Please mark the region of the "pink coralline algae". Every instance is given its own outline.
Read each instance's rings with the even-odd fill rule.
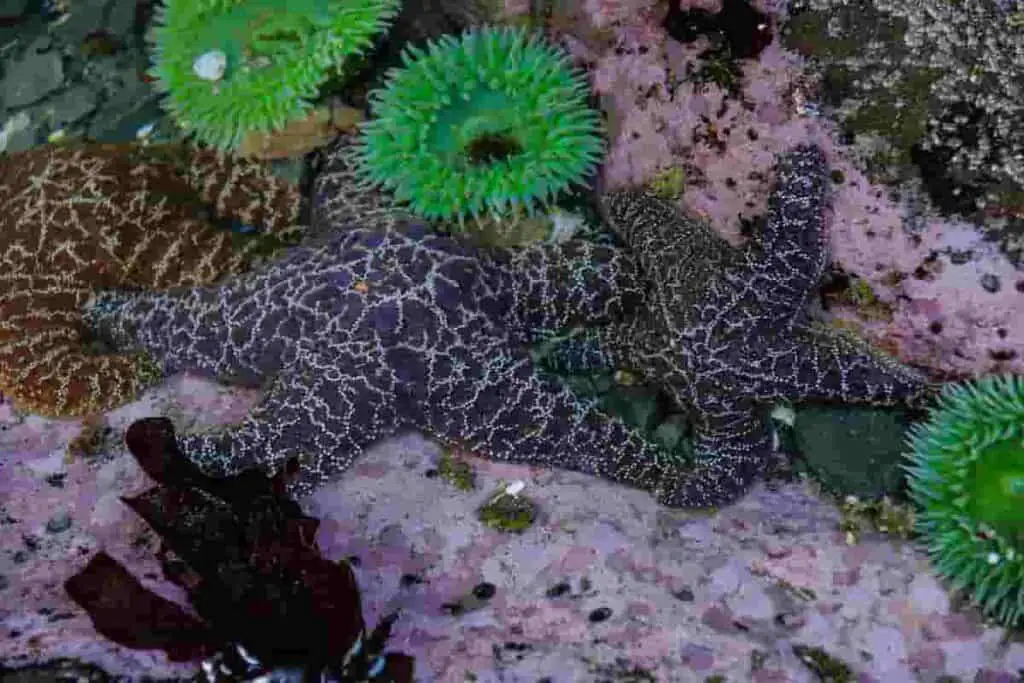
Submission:
[[[699,681],[710,675],[747,682],[767,670],[800,682],[812,675],[792,651],[796,644],[810,644],[851,665],[862,681],[914,682],[912,653],[938,647],[947,652],[943,673],[971,680],[982,671],[1003,675],[1024,667],[1024,644],[1010,642],[1002,629],[983,625],[974,611],[953,609],[920,550],[874,534],[854,546],[846,546],[836,509],[796,484],[756,488],[740,502],[710,515],[666,510],[644,494],[577,473],[471,459],[479,489],[461,492],[436,475],[441,449],[416,434],[378,444],[342,477],[301,502],[304,512],[320,521],[315,542],[327,559],[351,561],[364,599],[365,617],[370,624],[400,609],[388,647],[415,657],[417,682],[464,682],[468,671],[480,682],[626,680]],[[187,592],[167,579],[154,556],[160,541],[122,501],[154,484],[121,445],[126,426],[147,415],[172,415],[182,433],[238,420],[256,400],[254,393],[220,388],[208,381],[180,376],[106,417],[112,430],[109,443],[88,459],[63,456],[77,423],[18,417],[0,404],[0,584],[0,666],[14,667],[68,656],[101,665],[113,677],[189,678],[197,673],[197,662],[173,662],[160,650],[129,650],[98,635],[88,616],[72,602],[61,586],[100,550],[118,561],[147,589],[185,608]],[[521,534],[505,534],[485,528],[473,513],[494,490],[520,480],[541,511],[536,523]],[[865,660],[859,654],[885,638],[909,657]]]
[[[948,378],[1024,370],[1024,275],[971,225],[935,215],[915,218],[891,188],[871,184],[858,167],[853,149],[840,144],[837,126],[818,114],[803,72],[803,58],[783,48],[777,36],[756,59],[742,61],[742,97],[733,96],[713,82],[695,83],[692,74],[701,64],[700,54],[709,47],[703,37],[691,45],[677,42],[662,27],[666,4],[647,0],[604,2],[584,1],[582,12],[561,24],[561,42],[591,74],[593,87],[608,115],[611,143],[602,179],[608,189],[653,181],[668,169],[683,168],[686,186],[679,202],[692,212],[705,217],[731,242],[742,240],[735,228],[737,216],[747,218],[762,215],[776,155],[801,143],[812,142],[824,148],[835,177],[831,245],[833,265],[869,286],[874,298],[888,312],[880,317],[853,306],[834,306],[828,313],[836,323],[850,326],[902,360]],[[779,19],[780,3],[763,2],[757,7]]]

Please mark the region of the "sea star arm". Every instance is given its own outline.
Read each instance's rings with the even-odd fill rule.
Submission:
[[[200,199],[211,206],[218,217],[236,219],[245,225],[260,229],[265,234],[278,234],[295,228],[299,222],[303,200],[298,185],[275,175],[268,163],[223,152],[212,148],[188,146],[187,166],[184,170],[186,182],[197,191]]]
[[[211,377],[227,379],[235,376],[244,383],[258,383],[260,377],[242,377],[246,374],[230,355],[231,327],[225,318],[226,308],[217,305],[222,293],[220,289],[199,287],[158,292],[135,293],[116,290],[103,291],[91,295],[82,309],[83,321],[99,338],[119,349],[142,349],[157,362],[166,375],[187,370],[198,372]]]
[[[924,374],[871,347],[869,343],[845,331],[832,329],[816,323],[798,326],[787,339],[770,347],[755,378],[750,377],[750,386],[764,386],[764,399],[855,402],[882,406],[900,403],[924,407],[933,396],[936,388]]]
[[[543,359],[545,367],[567,375],[611,370],[616,367],[612,354],[602,345],[603,337],[602,330],[598,328],[584,328],[573,331],[571,336],[554,340],[547,348]]]
[[[821,278],[827,263],[827,239],[824,229],[829,181],[825,156],[817,146],[802,145],[782,156],[778,161],[776,185],[769,199],[769,209],[763,230],[752,237],[753,271],[770,281],[758,285],[770,289],[775,316],[790,319],[805,310],[808,300]]]
[[[497,287],[512,292],[512,319],[507,322],[509,330],[518,337],[529,338],[538,331],[553,331],[576,325],[593,325],[610,323],[639,308],[644,302],[646,286],[637,262],[628,252],[611,247],[598,245],[582,240],[573,240],[561,245],[542,244],[513,249],[491,249],[488,253],[491,265],[500,271]]]
[[[616,321],[609,324],[576,329],[566,338],[556,340],[549,346],[545,360],[547,366],[560,373],[573,374],[622,369],[639,370],[637,361],[644,353],[648,341],[641,327],[641,318],[634,317],[621,321]]]
[[[303,352],[280,372],[240,425],[217,432],[188,435],[179,439],[181,451],[209,476],[228,476],[255,466],[273,474],[294,460],[297,467],[286,478],[287,493],[295,498],[306,495],[345,470],[370,446],[408,426],[400,414],[392,376],[384,364],[371,355]]]
[[[487,260],[497,279],[496,288],[512,295],[512,319],[506,321],[517,338],[529,338],[535,331],[560,329],[571,324],[591,324],[609,321],[640,305],[644,295],[643,280],[635,259],[625,251],[580,240],[574,240],[562,245],[541,244],[518,248],[494,248],[487,250]],[[358,143],[353,135],[343,133],[323,153],[313,189],[313,224],[317,233],[349,227],[372,228],[392,227],[401,223],[422,223],[402,208],[388,193],[369,186],[359,175],[356,157]]]
[[[659,501],[671,506],[692,507],[720,506],[733,502],[746,491],[755,479],[766,470],[772,448],[772,438],[765,414],[750,401],[741,400],[722,405],[721,409],[713,412],[702,410],[698,412],[694,436],[696,460],[692,466],[681,472],[671,484],[659,494]]]
[[[453,376],[459,379],[434,392],[426,402],[428,430],[435,436],[497,460],[574,470],[655,493],[671,487],[680,471],[663,453],[620,420],[610,417],[577,399],[570,390],[553,379],[543,378],[534,372],[528,355],[516,351],[501,342],[461,349],[463,365]]]
[[[610,227],[635,254],[645,275],[656,283],[678,278],[680,274],[688,275],[697,288],[721,270],[723,260],[731,257],[732,247],[704,221],[687,216],[671,203],[643,189],[626,189],[609,193],[601,198],[600,207],[603,217]]]
[[[0,226],[0,387],[20,408],[46,415],[64,417],[105,411],[129,401],[156,378],[155,368],[139,354],[93,354],[88,350],[78,310],[80,295],[89,289],[118,287],[152,289],[188,284],[201,285],[246,268],[255,257],[277,246],[299,215],[300,193],[297,185],[275,178],[267,165],[181,145],[79,144],[64,146],[45,146],[5,156],[0,161],[0,203],[5,209]],[[212,204],[216,214],[264,229],[261,234],[243,239],[202,216]]]
[[[399,205],[391,194],[373,186],[362,178],[358,170],[358,135],[349,133],[342,133],[320,153],[318,160],[319,167],[312,188],[311,218],[312,234],[321,235],[332,230],[355,227],[368,228],[386,228],[402,221],[414,220],[414,216]]]
[[[9,276],[9,282],[16,285],[9,296],[0,297],[0,388],[20,409],[44,413],[71,414],[97,413],[114,408],[162,377],[155,363],[143,353],[89,353],[83,345],[78,309],[91,293],[55,274]]]

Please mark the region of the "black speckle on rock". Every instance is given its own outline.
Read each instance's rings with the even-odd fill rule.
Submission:
[[[461,603],[455,602],[445,602],[447,603],[442,603],[441,608],[452,616],[461,616],[465,611],[465,607]]]
[[[713,14],[703,10],[684,10],[681,3],[669,2],[669,11],[662,25],[666,32],[675,40],[685,43],[691,43],[701,36],[707,36],[712,42],[722,45],[733,58],[750,59],[757,58],[771,42],[773,35],[770,16],[760,12],[745,0],[724,0],[719,12]]]
[[[409,573],[406,573],[401,576],[400,581],[400,585],[403,587],[408,587],[417,584],[421,584],[424,582],[423,578],[417,575]]]
[[[46,476],[45,479],[46,483],[56,488],[63,488],[66,476],[66,473],[62,472],[58,472]]]
[[[950,262],[955,265],[964,265],[970,262],[973,257],[973,252],[970,250],[954,250],[949,253]]]
[[[495,595],[496,591],[495,585],[489,582],[481,582],[474,587],[472,591],[475,598],[482,600],[487,600],[491,598]]]
[[[990,349],[988,353],[993,360],[1001,362],[1007,362],[1012,360],[1017,357],[1017,353],[1014,349],[994,350]]]
[[[929,331],[933,334],[940,334],[943,330],[943,326],[941,322],[937,321],[933,321],[929,326]]]
[[[599,607],[590,612],[587,619],[592,623],[598,623],[608,620],[612,615],[612,610],[607,607]]]
[[[439,470],[435,468],[431,468],[426,471],[425,474],[426,477],[431,479],[435,478],[439,476]]]
[[[673,596],[678,599],[684,602],[693,602],[695,598],[693,591],[687,587],[683,587],[677,591],[673,592]]]
[[[561,597],[571,592],[571,587],[568,582],[563,581],[550,588],[546,591],[546,596],[549,598],[556,598]]]

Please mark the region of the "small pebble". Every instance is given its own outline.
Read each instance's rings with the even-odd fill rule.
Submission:
[[[63,513],[50,519],[45,526],[48,533],[60,533],[69,529],[72,524],[72,520],[69,514]]]
[[[1001,287],[1001,283],[998,276],[988,273],[990,274],[984,274],[980,279],[980,284],[985,291],[989,293],[996,293],[1000,291]]]
[[[599,623],[607,620],[612,614],[612,610],[607,607],[599,607],[591,612],[588,616],[588,620],[592,623]]]
[[[787,629],[794,630],[803,626],[806,622],[806,618],[801,614],[787,612],[783,612],[776,615],[774,619],[775,623],[780,626]]]

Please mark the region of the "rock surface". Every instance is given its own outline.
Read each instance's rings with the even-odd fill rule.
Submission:
[[[440,448],[413,433],[377,446],[341,478],[302,501],[307,512],[324,520],[318,539],[326,557],[358,557],[357,573],[371,624],[396,598],[403,609],[391,645],[416,657],[418,681],[463,681],[467,671],[486,682],[551,680],[555,683],[610,679],[635,669],[649,672],[658,681],[700,681],[717,674],[729,681],[815,682],[816,676],[793,651],[796,645],[815,647],[848,664],[858,681],[937,681],[942,674],[978,681],[1014,681],[1024,667],[1024,645],[1005,638],[1004,630],[984,625],[970,609],[954,608],[920,551],[906,543],[866,534],[858,545],[846,545],[836,509],[798,484],[760,485],[735,505],[711,515],[666,510],[645,495],[573,473],[505,465],[471,457],[478,488],[464,493],[436,475]],[[187,677],[197,668],[170,664],[154,653],[127,651],[97,637],[85,615],[62,593],[61,583],[102,547],[166,598],[183,600],[153,560],[154,537],[118,498],[147,487],[145,477],[119,443],[125,427],[140,416],[170,415],[181,432],[238,420],[257,398],[254,391],[229,390],[193,377],[179,376],[112,414],[92,440],[92,455],[67,455],[82,423],[16,416],[7,405],[0,406],[0,505],[0,665],[12,667],[70,657],[97,664],[115,676]],[[475,511],[497,487],[518,480],[526,483],[523,493],[539,505],[539,521],[520,535],[485,529]]]

